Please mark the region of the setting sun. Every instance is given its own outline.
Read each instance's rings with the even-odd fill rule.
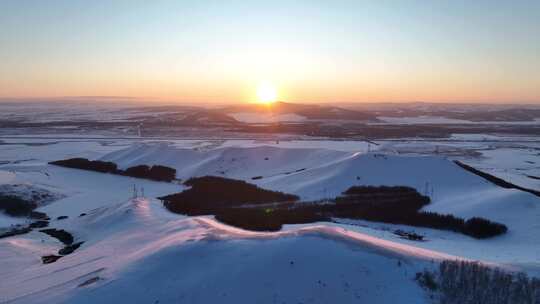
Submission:
[[[268,82],[260,82],[257,88],[257,100],[259,103],[263,103],[267,104],[275,102],[277,99],[277,90],[275,86],[272,83]]]

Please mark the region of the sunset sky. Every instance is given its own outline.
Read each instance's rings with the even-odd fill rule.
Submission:
[[[151,1],[53,1],[1,0],[0,5],[0,97],[128,96],[146,99],[185,102],[247,102],[256,99],[258,83],[271,83],[277,90],[278,99],[296,102],[375,102],[382,101],[491,102],[540,103],[540,1],[382,1]]]

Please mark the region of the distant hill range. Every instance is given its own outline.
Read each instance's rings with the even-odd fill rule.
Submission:
[[[352,120],[358,122],[375,122],[379,121],[374,114],[355,110],[332,106],[328,106],[307,104],[299,104],[279,101],[271,104],[245,104],[229,106],[220,109],[219,111],[225,114],[243,113],[266,114],[272,115],[295,114],[309,120]]]
[[[540,119],[540,105],[536,104],[476,104],[420,103],[360,103],[352,104],[339,104],[344,108],[359,111],[381,117],[418,117],[422,116],[437,117],[442,117],[450,119],[456,119],[473,122],[531,122]]]

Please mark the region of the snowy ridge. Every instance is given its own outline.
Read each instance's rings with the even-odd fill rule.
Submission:
[[[184,179],[195,176],[212,175],[224,175],[237,178],[249,179],[259,173],[269,176],[279,175],[312,166],[316,164],[325,163],[347,156],[351,153],[322,149],[310,149],[302,148],[286,149],[267,146],[249,147],[228,147],[215,149],[207,151],[199,151],[192,149],[178,148],[168,144],[139,144],[132,147],[105,155],[100,159],[117,163],[123,169],[132,166],[143,164],[151,165],[156,164],[177,168],[177,177]]]
[[[76,253],[62,258],[60,262],[48,265],[32,262],[27,265],[18,265],[23,269],[11,272],[11,279],[0,287],[2,301],[17,303],[71,302],[75,298],[82,299],[84,295],[96,301],[111,295],[103,290],[122,294],[119,286],[126,280],[148,280],[134,269],[145,269],[146,262],[165,255],[169,258],[161,261],[161,267],[168,265],[170,270],[166,274],[175,269],[181,272],[186,262],[171,260],[168,253],[186,250],[196,250],[190,254],[201,255],[208,255],[208,247],[225,246],[224,250],[231,250],[231,244],[248,244],[249,250],[255,250],[260,247],[268,248],[268,242],[272,242],[272,247],[280,248],[282,243],[289,244],[301,243],[330,245],[336,241],[344,242],[345,247],[339,244],[336,259],[341,255],[351,258],[348,247],[353,246],[355,255],[366,255],[377,264],[381,260],[395,260],[389,268],[399,268],[394,264],[399,260],[405,262],[414,260],[418,263],[444,259],[457,259],[458,257],[394,242],[382,240],[360,233],[346,230],[340,226],[314,225],[290,228],[284,231],[273,233],[250,232],[224,225],[208,217],[188,218],[173,216],[157,202],[144,199],[136,199],[120,204],[98,209],[84,217],[73,220],[68,226],[78,236],[85,235],[85,244]],[[17,250],[19,255],[25,256],[35,254],[35,246],[32,241],[21,243],[11,239],[6,245]],[[221,264],[223,268],[213,275],[222,276],[226,274],[229,261],[212,259],[213,263]],[[301,272],[316,268],[317,260],[309,260],[306,269],[302,269],[294,275],[307,278],[307,274]],[[145,286],[151,294],[159,293],[162,288],[158,284]],[[238,264],[249,276],[254,275],[247,265]],[[93,278],[97,278],[94,284],[88,287],[79,286]],[[309,294],[308,290],[296,290],[294,294]],[[285,254],[294,258],[296,249]],[[254,288],[264,288],[263,284],[255,284]],[[302,265],[303,261],[296,259],[295,263]],[[89,292],[94,288],[99,288],[99,292]],[[344,275],[353,279],[351,273]],[[321,273],[327,270],[319,267]],[[363,278],[357,274],[356,280]],[[160,276],[167,277],[161,272]]]
[[[198,217],[193,219],[203,225],[216,230],[216,235],[225,238],[271,239],[283,237],[302,236],[311,236],[313,235],[348,242],[359,246],[363,246],[377,250],[381,254],[401,255],[408,257],[413,257],[421,259],[436,260],[468,260],[461,257],[424,249],[408,245],[380,239],[361,233],[354,231],[348,230],[339,225],[319,224],[311,224],[304,227],[296,227],[277,232],[259,232],[249,231],[226,225],[208,217]]]

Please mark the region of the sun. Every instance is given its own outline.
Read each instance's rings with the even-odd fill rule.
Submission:
[[[278,96],[277,90],[275,86],[271,83],[267,81],[266,81],[259,83],[257,87],[257,101],[260,103],[266,104],[270,104],[276,101]]]

